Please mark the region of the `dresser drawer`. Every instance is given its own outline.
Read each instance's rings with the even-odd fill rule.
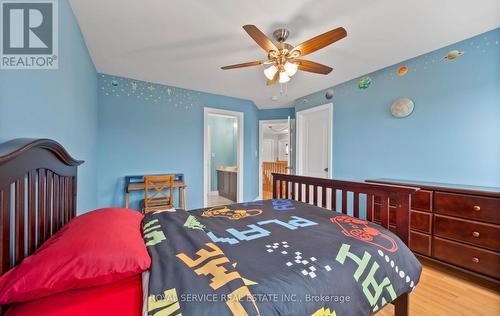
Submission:
[[[473,219],[498,224],[500,224],[500,198],[493,198],[470,195],[455,194],[440,192],[435,192],[435,199],[434,210],[436,213]]]
[[[410,213],[410,228],[427,233],[431,233],[432,229],[432,214],[425,212],[413,211],[413,209]],[[396,224],[396,207],[389,207],[389,222],[392,226]],[[379,204],[374,204],[374,217],[375,221],[380,222],[382,218],[380,217],[381,213]]]
[[[378,204],[381,204],[381,200],[379,196],[374,196],[374,202]],[[396,201],[393,199],[389,199],[389,203],[391,207],[392,206],[395,207],[396,205]]]
[[[390,224],[395,224],[396,222],[396,207],[390,206],[389,207],[389,220]],[[382,220],[381,219],[381,205],[376,203],[374,205],[374,219],[378,221]]]
[[[416,230],[430,234],[432,231],[432,214],[427,212],[423,212],[417,211],[412,210],[411,212],[410,210],[410,227],[412,230]]]
[[[499,279],[500,277],[500,253],[495,252],[446,240],[438,237],[433,237],[433,257],[440,260],[480,273]]]
[[[493,250],[500,251],[500,226],[472,221],[452,218],[446,216],[436,215],[434,224],[435,230],[435,235],[438,236],[465,242]]]
[[[432,198],[433,192],[431,191],[423,190],[419,190],[411,195],[411,209],[431,212],[432,210]],[[397,203],[394,199],[390,199],[389,203],[390,205],[395,207]],[[379,197],[375,196],[374,199],[375,203],[376,203],[380,204],[381,202]]]
[[[428,256],[431,256],[431,237],[430,235],[417,232],[413,231],[410,231],[410,246],[409,248],[414,252]]]
[[[432,210],[432,199],[433,191],[421,190],[416,192],[411,195],[411,209],[414,210],[424,211],[431,212]]]

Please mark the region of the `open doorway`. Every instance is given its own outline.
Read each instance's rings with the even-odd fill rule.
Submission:
[[[204,206],[208,207],[231,204],[242,201],[243,185],[243,113],[209,108],[205,108],[204,119]]]
[[[262,199],[272,199],[272,173],[283,173],[287,174],[293,172],[294,158],[293,147],[293,138],[294,120],[289,118],[285,120],[264,120],[260,121],[260,140],[259,145],[260,149],[259,164],[259,194]]]

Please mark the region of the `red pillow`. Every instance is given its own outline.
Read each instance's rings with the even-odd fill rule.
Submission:
[[[150,266],[151,261],[144,243],[141,232],[141,223],[143,215],[135,211],[127,209],[108,208],[96,210],[77,217],[71,221],[50,238],[32,255],[24,259],[21,264],[0,277],[0,305],[31,300],[73,289],[96,286],[118,281],[147,270]]]
[[[141,280],[141,274],[127,279],[107,285],[85,289],[72,290],[45,298],[13,305],[9,307],[5,315],[6,316],[42,315],[47,316],[83,316],[94,315],[92,316],[105,315],[136,316],[141,315],[143,302]]]

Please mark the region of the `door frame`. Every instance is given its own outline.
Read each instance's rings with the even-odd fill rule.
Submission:
[[[325,104],[313,107],[296,112],[296,169],[297,175],[303,175],[302,164],[304,151],[302,138],[303,138],[302,123],[303,125],[304,115],[320,111],[327,110],[329,119],[328,122],[328,131],[329,129],[328,141],[330,145],[330,149],[328,157],[328,178],[333,178],[333,112],[333,105],[334,104],[330,103]]]
[[[276,119],[272,120],[259,120],[259,195],[258,199],[262,199],[263,195],[262,184],[263,179],[262,176],[262,166],[263,160],[262,161],[263,154],[262,156],[263,144],[263,131],[264,133],[263,126],[264,124],[273,123],[287,123],[289,119]]]
[[[209,183],[210,176],[209,175],[210,156],[209,147],[210,143],[208,139],[208,119],[209,115],[236,118],[237,124],[237,201],[238,203],[243,202],[243,194],[244,190],[243,186],[244,170],[244,113],[240,112],[220,109],[208,107],[204,107],[204,134],[203,136],[204,140],[203,147],[203,206],[207,207],[208,203]]]

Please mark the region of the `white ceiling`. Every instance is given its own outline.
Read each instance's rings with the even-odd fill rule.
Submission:
[[[366,0],[362,1],[334,0],[290,0],[286,1],[250,0],[70,0],[98,72],[252,100],[260,108],[288,107],[295,99],[314,92],[493,29],[500,26],[500,0]],[[275,28],[284,26],[292,32],[287,42],[294,46],[307,39],[342,25],[348,31],[348,37],[311,55],[306,58],[333,67],[334,71],[327,76],[300,72],[288,83],[288,94],[273,102],[270,97],[281,94],[279,85],[266,87],[262,66],[222,71],[221,66],[265,58],[266,54],[242,29],[243,24],[254,24],[269,36]]]
[[[286,122],[282,122],[264,123],[262,124],[264,136],[268,136],[284,135],[288,134],[288,122],[284,121]]]

